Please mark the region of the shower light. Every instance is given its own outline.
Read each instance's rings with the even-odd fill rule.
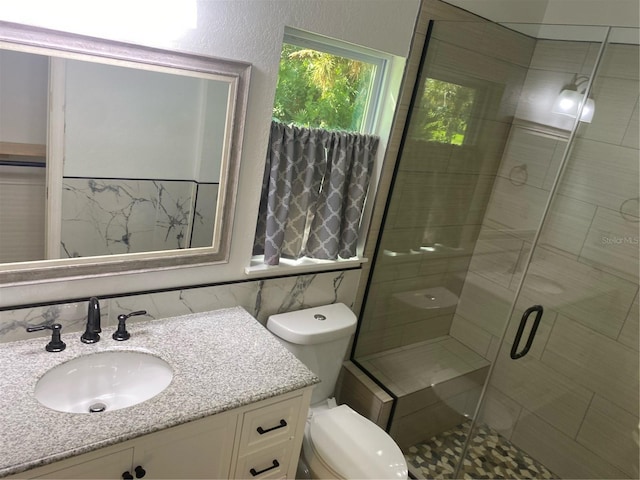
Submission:
[[[552,112],[575,118],[582,105],[584,96],[585,90],[580,93],[578,89],[580,85],[588,81],[588,77],[575,75],[573,82],[563,89],[557,98],[552,108]],[[591,123],[595,108],[595,103],[593,99],[587,98],[581,113],[580,121],[587,123]]]

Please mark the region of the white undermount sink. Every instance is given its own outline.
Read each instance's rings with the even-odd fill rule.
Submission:
[[[34,393],[37,400],[45,406],[58,411],[73,413],[93,413],[120,409],[135,405],[151,398],[163,391],[172,381],[173,371],[167,362],[156,356],[146,353],[131,351],[108,351],[82,356],[59,365],[46,372],[37,382]]]

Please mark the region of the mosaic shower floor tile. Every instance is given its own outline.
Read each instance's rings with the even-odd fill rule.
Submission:
[[[488,426],[483,425],[477,427],[461,469],[460,478],[471,479],[551,479],[559,478],[550,471]],[[461,455],[471,422],[466,422],[424,442],[410,447],[405,455],[411,473],[417,478],[445,480],[454,478],[456,465]]]

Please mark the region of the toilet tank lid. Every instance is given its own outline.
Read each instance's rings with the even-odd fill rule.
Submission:
[[[272,315],[268,318],[267,327],[270,331],[282,339],[294,344],[307,345],[327,342],[350,335],[355,332],[357,319],[353,312],[342,302],[328,305],[279,314]]]

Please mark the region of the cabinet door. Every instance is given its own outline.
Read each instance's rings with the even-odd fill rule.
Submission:
[[[217,478],[228,479],[234,440],[237,414],[224,413],[185,424],[140,438],[136,441],[133,465],[134,469],[139,466],[146,471],[145,478],[154,479],[170,478],[174,479],[203,478],[210,479]]]
[[[258,450],[282,441],[291,440],[295,435],[299,413],[301,408],[302,396],[293,398],[275,403],[271,405],[246,412],[243,417],[241,440],[239,454],[241,455]]]
[[[36,471],[28,472],[36,475],[27,478],[50,479],[121,479],[124,472],[130,471],[133,458],[133,448],[127,448],[127,449],[85,461],[41,475],[39,475]],[[73,459],[75,462],[79,459]]]

